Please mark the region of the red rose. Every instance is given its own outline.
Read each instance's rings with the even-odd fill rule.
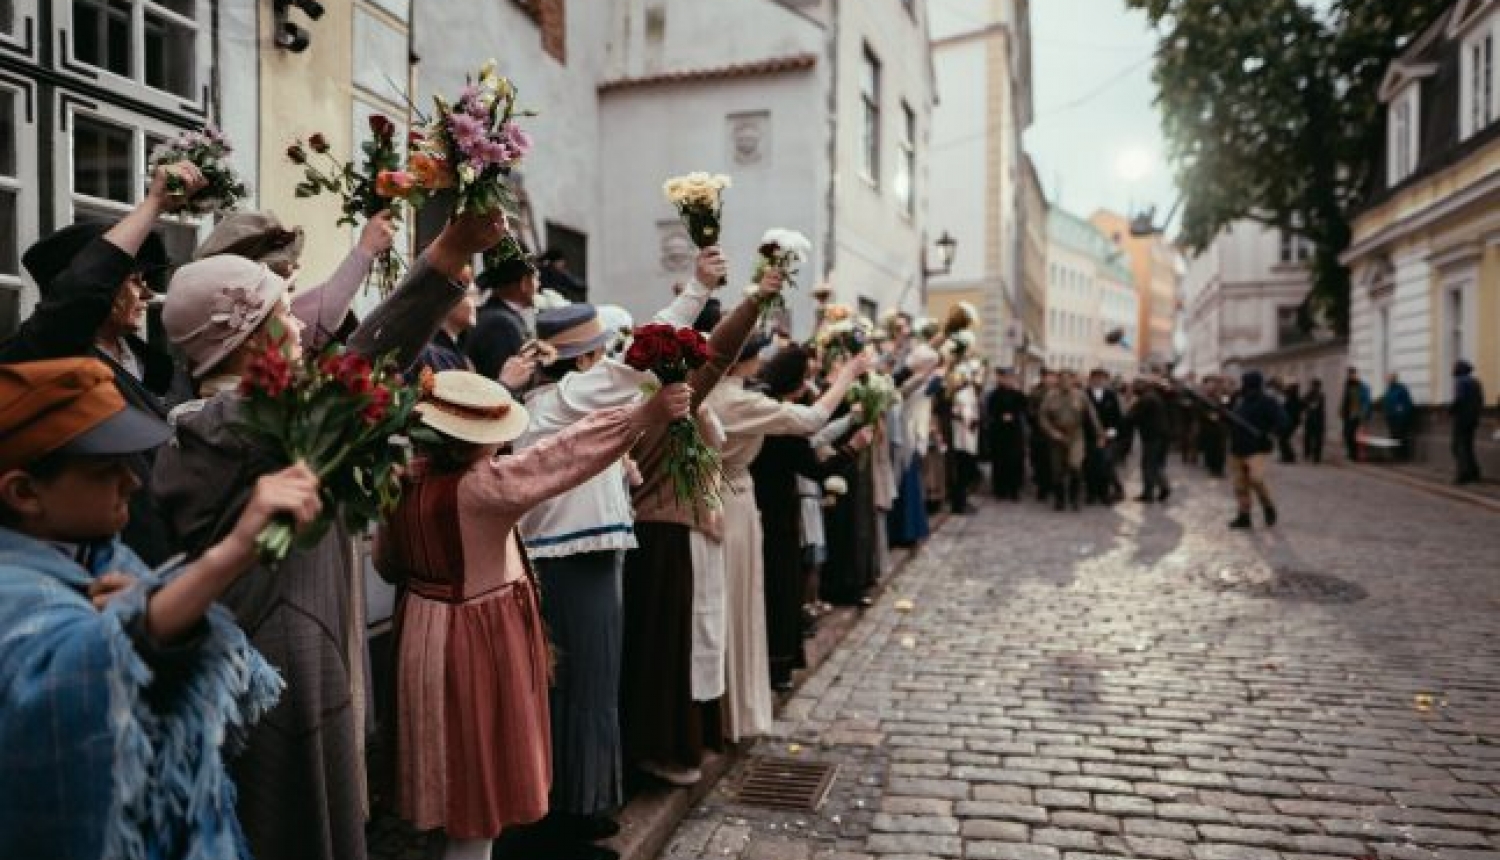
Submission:
[[[385,418],[392,400],[392,394],[388,388],[381,386],[376,386],[370,392],[370,403],[361,411],[361,418],[369,425],[379,424]]]
[[[299,144],[293,144],[288,147],[285,154],[289,161],[295,164],[302,165],[306,163],[307,159],[306,151]]]
[[[683,349],[675,337],[663,337],[658,340],[661,360],[665,363],[675,363],[681,360],[683,356]]]
[[[325,137],[322,133],[315,133],[308,138],[308,146],[315,152],[320,154],[327,153],[331,148]]]
[[[654,340],[648,337],[637,337],[632,343],[626,354],[626,363],[631,367],[642,372],[654,370],[659,356],[659,351]]]
[[[395,131],[395,127],[393,122],[385,116],[378,114],[372,114],[369,120],[369,126],[371,130],[377,137],[382,139],[391,137]]]
[[[240,385],[240,393],[246,397],[258,394],[273,398],[280,397],[292,384],[292,370],[289,362],[279,349],[269,349],[254,357],[247,367]]]

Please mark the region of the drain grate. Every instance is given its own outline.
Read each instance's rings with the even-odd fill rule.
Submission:
[[[1245,568],[1226,568],[1204,572],[1200,577],[1208,586],[1218,591],[1239,593],[1255,598],[1337,604],[1353,603],[1364,599],[1369,595],[1361,585],[1326,574],[1286,568],[1249,567]]]
[[[749,762],[738,793],[739,803],[775,809],[817,811],[825,801],[837,776],[838,765],[829,763],[756,756]]]

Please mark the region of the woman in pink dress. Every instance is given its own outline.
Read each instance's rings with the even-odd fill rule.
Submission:
[[[517,521],[531,506],[582,483],[624,455],[646,428],[686,415],[691,391],[684,385],[668,386],[654,397],[633,406],[602,411],[513,456],[498,452],[526,429],[530,417],[499,383],[464,370],[425,375],[417,415],[436,438],[413,467],[400,505],[378,537],[377,564],[384,576],[405,586],[396,614],[397,734],[397,810],[421,830],[444,829],[448,839],[444,858],[489,858],[492,840],[506,827],[535,821],[546,815],[551,763],[548,699],[549,656],[539,612],[537,585],[515,529]]]

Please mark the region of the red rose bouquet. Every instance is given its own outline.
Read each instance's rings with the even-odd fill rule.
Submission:
[[[400,204],[407,199],[416,179],[401,169],[401,154],[395,140],[396,125],[388,118],[375,113],[368,121],[372,136],[361,145],[364,161],[363,167],[356,167],[353,161],[344,161],[332,154],[330,145],[323,134],[316,133],[291,145],[286,152],[287,159],[304,169],[304,180],[295,186],[295,197],[308,198],[331,192],[341,199],[341,216],[336,223],[340,226],[352,226],[388,210],[399,221],[401,213]],[[404,259],[395,249],[389,249],[376,260],[373,275],[382,294],[388,294],[395,288],[407,267]]]
[[[294,363],[279,346],[271,346],[251,361],[240,383],[241,417],[237,429],[261,448],[286,464],[303,461],[320,477],[323,514],[313,526],[295,534],[290,519],[279,519],[263,530],[255,543],[262,563],[275,567],[296,546],[314,546],[336,517],[352,532],[360,532],[394,509],[400,494],[399,467],[405,464],[405,449],[391,444],[390,437],[403,432],[418,397],[389,359],[373,363],[336,345],[306,362]]]
[[[690,372],[706,363],[712,356],[709,345],[700,333],[690,328],[678,328],[664,323],[653,323],[636,328],[624,358],[625,364],[639,371],[653,373],[662,385],[685,382]],[[719,482],[723,475],[720,454],[705,442],[694,420],[689,416],[673,422],[668,429],[665,462],[678,505],[693,505],[696,516],[698,500],[717,503]]]

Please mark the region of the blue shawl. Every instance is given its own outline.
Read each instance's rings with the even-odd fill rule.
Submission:
[[[0,527],[0,785],[0,857],[70,860],[201,860],[249,857],[234,812],[234,789],[223,764],[224,747],[237,743],[246,728],[277,701],[283,683],[220,607],[214,607],[188,649],[172,659],[172,671],[157,678],[137,647],[149,594],[162,584],[135,554],[117,541],[99,545],[88,570],[54,547]],[[93,578],[111,570],[138,576],[138,583],[119,595],[101,613],[92,607],[85,590]]]

